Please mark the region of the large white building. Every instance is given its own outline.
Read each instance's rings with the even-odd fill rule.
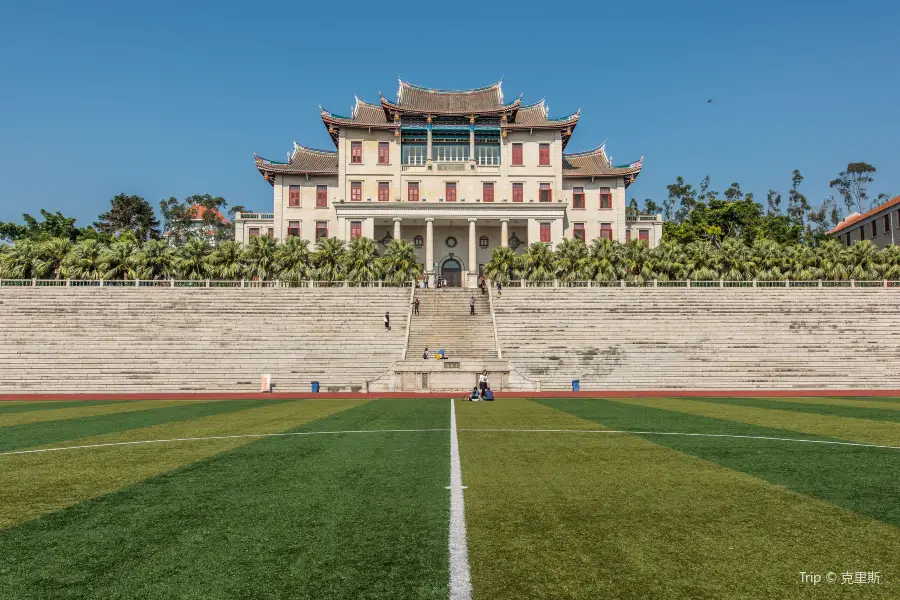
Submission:
[[[659,215],[626,218],[626,189],[641,171],[643,159],[623,166],[611,166],[603,145],[585,153],[565,154],[581,112],[553,120],[544,102],[522,106],[520,97],[506,104],[500,83],[479,89],[451,91],[422,88],[400,80],[396,102],[382,97],[377,105],[357,99],[349,118],[321,109],[321,117],[337,149],[318,150],[296,145],[286,164],[255,157],[258,170],[274,189],[274,212],[236,215],[236,241],[245,242],[253,235],[298,236],[313,242],[324,236],[336,236],[346,241],[362,235],[385,243],[400,237],[416,246],[423,268],[430,278],[441,276],[451,285],[473,285],[495,246],[507,246],[521,251],[532,241],[555,245],[565,237],[580,237],[588,242],[599,236],[624,242],[633,237],[655,247],[661,238],[662,222]]]

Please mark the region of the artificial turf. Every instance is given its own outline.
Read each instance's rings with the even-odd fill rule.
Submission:
[[[189,402],[20,403],[0,406],[1,451],[171,440],[0,457],[0,598],[448,598],[449,410],[448,400],[360,399],[336,400]],[[900,570],[900,450],[742,438],[595,433],[589,430],[676,432],[845,441],[900,446],[897,400],[681,398],[499,400],[492,403],[456,402],[474,599],[537,598],[898,598]],[[849,586],[802,584],[798,572],[848,571],[880,571],[881,584]]]

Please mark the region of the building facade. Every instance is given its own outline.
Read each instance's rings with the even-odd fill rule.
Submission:
[[[588,152],[568,154],[564,151],[578,123],[580,112],[553,120],[544,102],[523,106],[520,97],[506,104],[500,83],[479,89],[452,91],[422,88],[400,80],[396,101],[381,97],[378,105],[357,99],[348,118],[322,109],[320,114],[336,149],[318,150],[295,144],[288,162],[280,163],[256,156],[256,168],[274,188],[273,213],[240,213],[236,219],[236,241],[245,242],[255,235],[298,236],[313,243],[325,235],[349,241],[363,235],[386,244],[395,237],[414,243],[425,272],[430,278],[443,277],[451,285],[474,286],[494,247],[506,246],[522,252],[529,243],[540,242],[555,246],[564,238],[580,237],[589,243],[598,236],[624,242],[631,238],[645,240],[651,247],[660,243],[662,220],[658,214],[627,220],[625,190],[640,173],[643,159],[620,167],[611,165],[603,144]]]
[[[852,213],[828,233],[833,237],[848,247],[858,241],[869,240],[881,248],[900,243],[900,199],[900,195],[864,213]]]

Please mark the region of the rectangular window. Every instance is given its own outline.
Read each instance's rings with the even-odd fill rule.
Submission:
[[[494,202],[494,182],[483,182],[483,195],[482,202]]]
[[[877,235],[877,221],[873,220],[871,223],[872,233],[873,240]]]
[[[362,221],[351,221],[350,228],[350,239],[353,240],[358,238],[362,235],[361,231]]]
[[[864,226],[861,226],[860,229],[860,241],[866,240],[865,239],[865,230]]]
[[[378,202],[386,202],[390,200],[390,186],[389,182],[378,182]]]
[[[550,143],[540,143],[539,146],[539,166],[550,166]]]
[[[260,235],[260,228],[249,228],[249,238],[253,238],[261,236]]]
[[[328,234],[328,225],[327,221],[316,221],[316,242],[320,239],[326,238],[327,240]]]
[[[523,202],[523,183],[512,183],[512,202]]]
[[[300,237],[300,221],[288,221],[288,229],[287,233],[288,237]]]
[[[612,240],[612,223],[601,223],[600,234],[600,239],[605,239]]]
[[[378,164],[384,165],[389,164],[389,142],[379,142],[378,147]]]
[[[551,243],[551,235],[550,230],[551,226],[550,223],[540,223],[540,242],[545,243]]]
[[[851,244],[850,234],[849,231],[846,235],[846,245],[849,247]]]
[[[289,188],[289,207],[300,207],[300,185],[291,185]]]
[[[419,201],[419,182],[408,182],[408,202],[415,202]]]
[[[574,187],[573,190],[573,209],[585,209],[584,198],[584,189],[581,187]]]
[[[456,182],[446,182],[446,194],[445,201],[450,202],[456,202]]]
[[[551,183],[541,183],[539,190],[539,202],[551,202],[552,198]]]
[[[889,214],[884,216],[884,227],[885,233],[886,233],[890,232],[891,228],[891,222]]]
[[[574,223],[573,234],[573,238],[578,239],[585,241],[585,232],[584,223]]]
[[[274,233],[274,228],[268,228],[267,231],[267,237],[271,239],[275,238]]]
[[[362,164],[362,141],[352,141],[351,144],[351,164]]]
[[[523,143],[512,143],[512,160],[511,164],[515,166],[519,166],[523,165]]]
[[[645,229],[641,229],[640,231],[639,229],[639,240],[644,243],[645,243],[645,245],[649,246],[649,230]]]
[[[599,204],[600,209],[612,209],[611,192],[610,188],[600,188],[599,192],[600,206]]]
[[[630,241],[631,239],[631,231],[630,229],[626,229],[625,234],[625,238],[626,242]]]
[[[351,183],[351,201],[362,201],[362,182],[356,181]]]
[[[316,208],[327,208],[327,185],[316,185]]]

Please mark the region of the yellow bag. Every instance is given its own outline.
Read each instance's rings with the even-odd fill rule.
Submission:
[[[436,359],[439,360],[443,359],[442,358],[442,355],[439,353],[436,354]]]

